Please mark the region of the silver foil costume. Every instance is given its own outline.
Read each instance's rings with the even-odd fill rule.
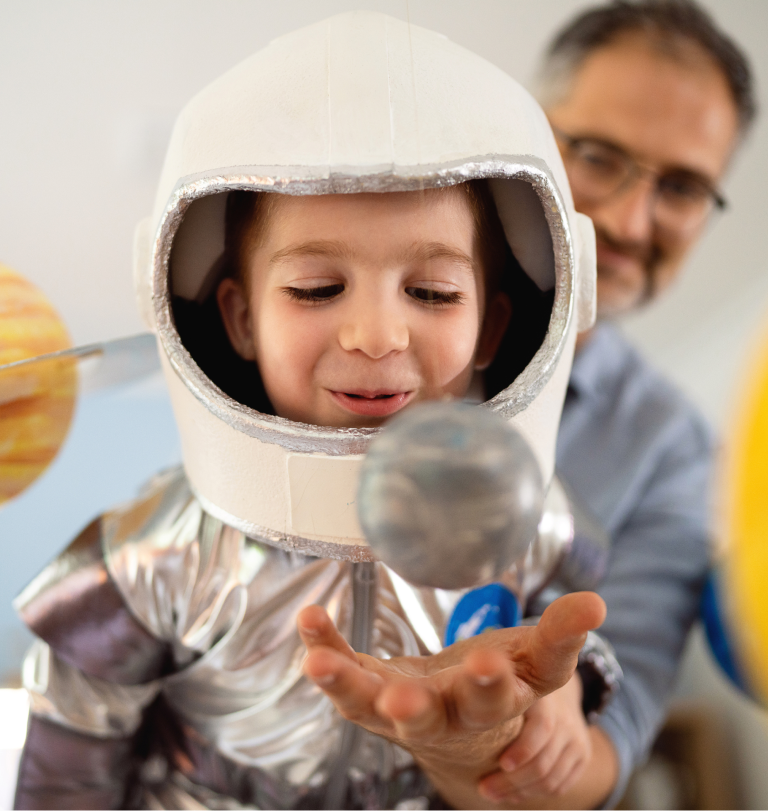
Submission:
[[[343,784],[334,788],[344,807],[382,808],[409,801],[425,808],[437,799],[406,751],[359,729],[349,760],[338,769],[345,723],[322,692],[300,674],[305,650],[296,630],[296,613],[309,602],[323,605],[348,639],[352,634],[354,575],[364,564],[305,556],[261,543],[207,514],[190,491],[182,470],[171,470],[152,481],[141,498],[96,520],[18,596],[17,609],[39,639],[25,662],[25,682],[30,690],[33,719],[19,781],[18,807],[81,805],[157,808],[324,807],[333,779]],[[447,620],[461,593],[413,587],[381,564],[374,564],[377,584],[370,650],[377,657],[427,654],[440,649]],[[528,565],[509,572],[508,586],[538,589],[557,566],[571,537],[559,492],[542,520],[544,532],[530,550]],[[86,759],[80,777],[38,779],[37,747],[72,748]],[[89,758],[88,738],[105,758]],[[50,771],[49,753],[41,752],[40,768]],[[584,665],[594,662],[595,648],[587,646]],[[73,795],[63,801],[60,792],[68,784]],[[56,796],[47,795],[45,786],[57,785]]]
[[[136,781],[128,802],[138,807],[237,807],[238,803],[267,807],[321,807],[328,777],[336,761],[343,721],[320,690],[300,675],[304,649],[296,630],[295,613],[309,602],[323,605],[345,635],[350,635],[354,563],[304,556],[259,543],[204,512],[179,470],[158,477],[139,501],[104,515],[26,589],[16,604],[25,621],[41,638],[25,663],[35,719],[47,719],[70,730],[119,742],[137,734],[148,706],[170,708],[179,722],[175,738],[147,751],[139,773],[125,775],[127,783]],[[416,655],[438,649],[451,595],[412,588],[380,565],[371,651],[377,656]],[[386,807],[428,791],[406,752],[375,736],[362,732],[351,761],[348,804],[360,807]]]

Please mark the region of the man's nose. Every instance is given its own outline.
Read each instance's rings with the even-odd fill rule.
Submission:
[[[603,228],[618,242],[641,244],[649,243],[654,231],[655,185],[646,178],[639,178],[627,188],[605,202],[595,219],[597,224]]]
[[[378,300],[369,302],[368,306],[353,306],[339,329],[339,343],[345,351],[361,351],[372,359],[379,359],[394,351],[403,351],[409,346],[409,329],[405,318],[399,306],[382,297]]]

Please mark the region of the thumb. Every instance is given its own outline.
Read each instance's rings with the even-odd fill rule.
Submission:
[[[578,659],[578,655],[586,639],[587,632],[600,626],[605,619],[606,605],[600,596],[592,592],[576,592],[557,599],[545,610],[529,641],[526,652],[526,665],[529,669],[526,680],[537,693],[544,695],[564,685],[574,672]]]

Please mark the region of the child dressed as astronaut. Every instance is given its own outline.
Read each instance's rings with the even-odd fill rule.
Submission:
[[[578,679],[571,678],[587,631],[600,624],[605,609],[596,594],[569,595],[551,605],[537,626],[500,630],[440,649],[455,596],[409,585],[372,557],[351,510],[360,452],[386,418],[420,401],[464,397],[472,389],[527,434],[549,481],[557,422],[577,330],[590,325],[589,264],[579,256],[590,233],[573,211],[554,142],[539,109],[510,78],[440,37],[379,15],[349,13],[279,39],[199,94],[180,116],[163,173],[154,222],[140,229],[136,284],[149,322],[156,331],[183,442],[184,470],[162,474],[136,501],[99,517],[18,597],[17,608],[39,638],[24,667],[33,711],[16,793],[19,807],[382,807],[411,803],[480,807],[497,800],[550,803],[562,789],[566,803],[597,804],[611,787],[582,774],[588,758]],[[501,769],[531,707],[558,718],[557,732],[525,737],[537,759],[515,784]],[[351,650],[357,579],[374,571],[376,598],[368,657]],[[353,748],[344,751],[344,715],[361,727]]]

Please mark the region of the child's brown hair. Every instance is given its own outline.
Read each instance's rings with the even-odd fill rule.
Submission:
[[[240,282],[247,291],[249,282],[248,265],[252,254],[264,236],[268,225],[279,198],[275,192],[234,191],[229,193],[226,212],[226,273]],[[474,219],[476,245],[486,282],[486,300],[498,290],[502,270],[507,260],[508,247],[502,225],[499,219],[490,189],[486,180],[478,179],[441,189],[443,191],[454,190],[465,195]]]

